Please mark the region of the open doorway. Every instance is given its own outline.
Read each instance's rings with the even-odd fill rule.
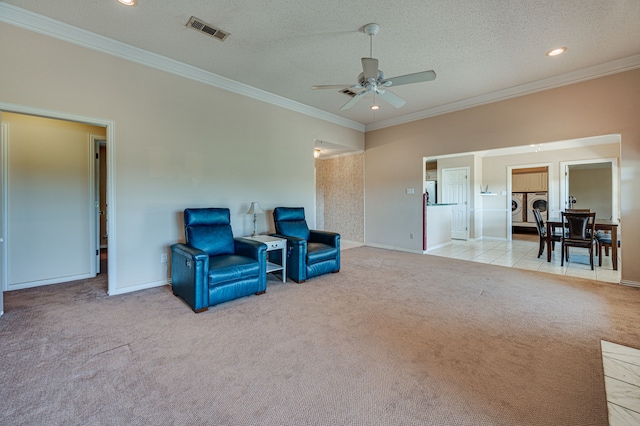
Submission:
[[[544,164],[539,164],[523,167],[511,168],[511,190],[512,234],[532,234],[536,233],[536,222],[533,212],[534,208],[539,210],[544,220],[548,219],[549,191],[549,166]]]
[[[96,204],[94,198],[94,148],[88,135],[98,135],[105,147],[104,177],[105,199],[112,198],[112,175],[107,171],[112,167],[111,134],[113,123],[89,118],[4,104],[0,103],[1,118],[7,130],[3,143],[2,203],[3,209],[2,222],[2,287],[3,291],[89,278],[97,272],[95,230],[99,226],[95,216]],[[14,147],[11,141],[29,137],[38,146],[23,150],[27,146]],[[107,291],[112,294],[114,265],[109,263]],[[75,133],[74,138],[59,136],[65,132]],[[111,213],[113,203],[107,202],[107,210]],[[84,133],[84,138],[79,142],[78,132]],[[24,255],[24,250],[29,250],[29,256]],[[32,267],[35,260],[39,268]],[[112,243],[107,250],[114,249]],[[113,224],[106,224],[108,230]],[[41,125],[33,125],[36,120]],[[73,138],[74,143],[66,143]],[[34,253],[35,248],[42,252]],[[78,151],[74,147],[82,146]]]
[[[567,161],[559,164],[564,176],[560,183],[561,200],[563,208],[582,209],[587,208],[596,213],[596,218],[619,220],[619,183],[617,158],[601,158],[603,159]]]

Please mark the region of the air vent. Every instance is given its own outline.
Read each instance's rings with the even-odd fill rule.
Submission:
[[[197,18],[192,16],[186,25],[188,27],[212,37],[221,41],[223,41],[230,36],[230,33],[226,32],[215,27]]]
[[[357,93],[354,92],[347,88],[344,89],[339,91],[339,92],[347,95],[351,97],[354,97]]]

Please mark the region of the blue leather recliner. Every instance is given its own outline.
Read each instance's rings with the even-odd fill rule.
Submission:
[[[299,283],[305,282],[306,280],[323,274],[339,272],[340,268],[340,234],[326,231],[309,230],[305,218],[304,208],[276,207],[273,213],[276,231],[275,235],[287,239],[287,277]]]
[[[233,237],[230,221],[230,213],[228,208],[202,208],[184,210],[185,244],[180,243],[171,245],[172,261],[172,288],[174,295],[181,297],[197,313],[205,311],[210,306],[252,294],[263,294],[266,290],[266,245],[256,241]]]

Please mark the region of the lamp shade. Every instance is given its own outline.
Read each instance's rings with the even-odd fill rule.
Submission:
[[[247,214],[255,214],[253,215],[260,214],[264,214],[264,211],[260,208],[259,203],[260,202],[252,202],[250,207],[248,211],[247,210]]]

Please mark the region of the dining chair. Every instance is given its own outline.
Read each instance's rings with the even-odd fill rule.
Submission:
[[[546,243],[547,233],[549,231],[545,225],[540,210],[536,208],[532,210],[533,212],[540,241],[539,242],[539,246],[538,259],[543,254]],[[552,252],[555,248],[555,241],[560,242],[563,235],[554,233],[552,229],[551,238],[552,244],[551,246]]]
[[[594,258],[595,232],[595,212],[565,212],[560,213],[562,214],[562,222],[566,230],[563,234],[561,241],[562,247],[561,266],[563,266],[565,258],[569,262],[569,247],[578,247],[588,249],[591,269],[594,270]]]
[[[609,250],[612,246],[612,237],[610,232],[602,231],[597,231],[595,235],[596,240],[598,257],[599,257],[598,262],[599,266],[602,266],[603,252],[604,247],[604,255],[609,256]],[[617,240],[618,247],[620,247],[621,243],[619,236]]]

